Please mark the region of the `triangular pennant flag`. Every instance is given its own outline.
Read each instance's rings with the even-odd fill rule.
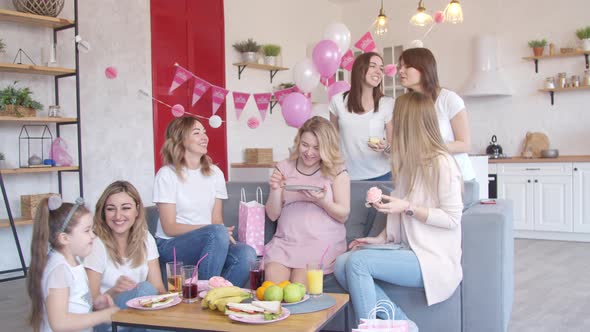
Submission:
[[[211,85],[212,95],[212,113],[214,116],[223,102],[224,102],[225,98],[229,91],[223,88],[213,85]]]
[[[211,85],[211,84],[204,80],[196,76],[195,75],[192,99],[192,106],[194,106],[200,98],[204,95]]]
[[[258,94],[253,94],[255,100],[262,119],[264,122],[265,118],[269,103],[270,103],[271,93],[260,93]]]
[[[331,85],[328,89],[328,100],[331,100],[333,96],[337,94],[342,92],[349,91],[350,89],[350,84],[346,81],[338,81]]]
[[[177,88],[193,76],[193,74],[187,70],[179,66],[177,66],[174,78],[173,79],[171,86],[169,90],[169,94],[170,94]]]
[[[239,120],[241,114],[251,94],[247,93],[237,92],[232,92],[234,102],[236,117]]]
[[[370,32],[366,32],[355,44],[355,48],[356,47],[364,52],[368,52],[372,51],[376,49],[376,46],[373,38]]]
[[[349,71],[351,71],[355,59],[353,53],[351,52],[353,51],[349,49],[342,57],[341,62],[341,67],[346,70]]]
[[[293,87],[281,90],[279,90],[274,92],[274,96],[277,100],[280,106],[281,105],[285,97],[289,94],[293,92],[294,88],[295,87]]]

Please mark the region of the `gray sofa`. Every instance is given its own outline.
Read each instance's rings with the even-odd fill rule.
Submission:
[[[402,287],[384,283],[383,287],[392,300],[396,302],[419,327],[421,332],[437,331],[454,332],[465,332],[506,331],[512,308],[514,281],[513,257],[512,210],[511,202],[500,200],[494,205],[481,205],[477,199],[478,187],[476,182],[466,182],[464,196],[465,211],[462,218],[463,244],[462,264],[464,275],[463,281],[452,296],[444,302],[428,307],[423,289]],[[378,185],[385,189],[391,187],[391,182],[375,182],[351,181],[351,211],[346,226],[348,243],[354,238],[378,234],[385,225],[385,216],[365,207],[364,202],[365,193],[371,186]],[[228,200],[224,201],[223,209],[224,223],[228,226],[236,225],[235,235],[237,239],[238,208],[241,188],[245,189],[248,202],[255,199],[256,187],[261,186],[265,201],[269,190],[267,182],[227,182]],[[332,274],[325,278],[324,292],[345,292],[336,281]],[[154,233],[158,217],[155,207],[147,207],[147,215],[150,232]],[[343,316],[334,320],[324,328],[333,331],[343,331]],[[270,241],[276,229],[276,224],[266,219],[265,242]],[[351,321],[350,326],[355,327],[357,323]]]

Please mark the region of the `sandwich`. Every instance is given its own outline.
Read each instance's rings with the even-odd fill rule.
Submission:
[[[226,308],[225,314],[247,319],[255,319],[274,320],[278,318],[282,313],[281,303],[278,301],[252,301],[252,303],[227,303]]]
[[[170,303],[175,300],[175,299],[178,295],[178,293],[169,293],[171,294],[166,294],[152,297],[140,300],[139,303],[142,307],[147,308],[155,308],[163,306]]]

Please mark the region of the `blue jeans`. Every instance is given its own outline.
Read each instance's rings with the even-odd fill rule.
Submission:
[[[392,180],[392,176],[391,172],[389,172],[385,174],[380,176],[368,179],[362,180],[365,181],[390,181]]]
[[[119,308],[124,309],[128,308],[126,302],[134,298],[139,297],[153,295],[157,295],[158,291],[155,287],[146,281],[138,283],[136,287],[128,291],[122,292],[120,293],[113,299],[115,303]],[[101,324],[93,328],[95,332],[106,332],[111,331],[112,326],[109,324]],[[128,332],[143,332],[147,330],[143,328],[124,328],[120,327],[117,331]]]
[[[382,300],[388,300],[393,301],[374,280],[378,280],[406,287],[423,287],[423,281],[419,262],[414,252],[406,249],[394,250],[380,250],[363,249],[347,252],[336,259],[334,274],[339,284],[349,292],[356,316],[355,321],[359,322],[359,318],[369,318],[369,312],[374,308],[377,301]],[[395,319],[400,320],[408,319],[407,315],[394,303],[395,311]],[[377,315],[381,318],[386,318],[385,316]],[[394,316],[390,313],[390,317]]]
[[[256,259],[256,253],[254,249],[244,243],[230,244],[227,228],[223,225],[217,224],[211,224],[170,239],[155,238],[160,256],[160,260],[161,268],[166,262],[174,261],[173,252],[176,247],[176,259],[186,265],[195,265],[199,259],[207,253],[209,255],[200,263],[198,271],[199,279],[206,280],[214,276],[220,275],[231,282],[238,287],[242,287],[249,279],[249,263]]]

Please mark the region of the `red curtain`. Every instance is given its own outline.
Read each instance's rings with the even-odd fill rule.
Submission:
[[[203,79],[215,85],[225,88],[224,15],[223,0],[151,0],[151,36],[153,97],[170,105],[182,104],[186,111],[209,118],[212,114],[210,89],[192,108],[191,104],[193,81],[190,80],[178,88],[170,95],[168,93],[175,70],[174,63],[177,63]],[[215,164],[224,172],[227,181],[227,151],[226,122],[218,129],[210,128],[207,120],[200,119],[208,132],[209,140],[209,154]],[[165,128],[173,118],[169,108],[154,101],[153,108],[155,167],[156,172],[162,165],[160,150],[165,140]],[[224,102],[217,113],[225,122],[226,111]]]

